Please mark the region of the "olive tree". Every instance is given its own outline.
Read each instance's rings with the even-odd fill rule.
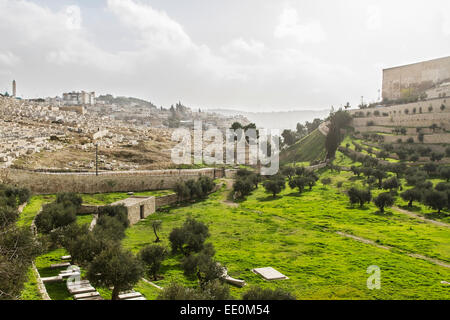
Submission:
[[[408,201],[408,207],[412,207],[413,203],[413,201],[421,201],[422,197],[423,191],[417,188],[414,188],[407,190],[400,194],[401,198],[406,201]]]
[[[387,192],[377,195],[379,196],[375,198],[374,199],[374,204],[379,208],[381,213],[384,213],[385,208],[387,207],[391,207],[394,203],[395,201],[391,194]]]
[[[149,245],[144,247],[140,250],[138,254],[138,258],[143,262],[147,269],[147,273],[152,276],[154,280],[157,280],[158,274],[162,263],[167,255],[167,251],[165,247],[157,245]]]
[[[92,262],[89,266],[87,274],[87,277],[91,283],[95,286],[106,288],[112,287],[112,300],[117,300],[120,292],[132,289],[137,282],[142,278],[144,271],[141,263],[130,251],[126,251],[119,246],[112,246],[100,253]]]

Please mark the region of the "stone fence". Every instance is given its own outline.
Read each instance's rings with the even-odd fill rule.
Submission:
[[[160,196],[155,197],[155,209],[173,204],[178,202],[178,197],[176,193]],[[100,208],[104,207],[104,205],[86,205],[84,204],[78,209],[77,214],[81,215],[84,214],[98,214]],[[223,184],[224,183],[218,183],[220,184],[216,184],[212,191],[211,190],[210,194],[215,192],[222,188]]]
[[[226,176],[231,177],[233,174],[232,170],[227,170],[211,168],[203,169],[183,169],[163,170],[108,172],[102,172],[97,176],[93,173],[59,173],[37,172],[13,169],[6,169],[1,172],[1,180],[6,183],[17,186],[29,188],[35,194],[51,194],[63,192],[90,193],[125,192],[133,191],[137,192],[142,191],[168,189],[172,189],[178,181],[185,181],[191,179],[196,179],[202,176],[207,176],[214,179]]]

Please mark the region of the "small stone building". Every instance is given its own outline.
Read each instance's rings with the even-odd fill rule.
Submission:
[[[123,205],[126,207],[130,224],[131,225],[135,224],[140,220],[145,218],[151,214],[155,212],[155,196],[149,197],[131,196],[129,198],[112,203],[111,206]]]

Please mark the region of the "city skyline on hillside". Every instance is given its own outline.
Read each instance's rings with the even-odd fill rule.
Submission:
[[[17,95],[29,98],[53,96],[74,90],[94,91],[99,94],[111,93],[115,95],[141,98],[166,107],[180,100],[193,108],[220,108],[256,112],[263,111],[318,110],[341,106],[349,102],[354,106],[362,102],[376,102],[380,96],[383,69],[447,56],[450,51],[450,5],[446,0],[427,3],[416,1],[399,1],[394,4],[388,1],[364,2],[354,0],[341,3],[322,1],[264,1],[228,2],[194,0],[185,5],[175,1],[147,0],[101,0],[96,1],[42,0],[11,1],[3,0],[0,4],[0,30],[4,36],[0,53],[0,91],[10,91],[11,80],[17,80]]]

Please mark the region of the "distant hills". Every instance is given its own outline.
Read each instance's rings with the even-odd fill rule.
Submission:
[[[145,107],[150,108],[157,108],[154,104],[150,102],[145,100],[132,97],[125,97],[121,96],[115,97],[114,96],[110,94],[105,94],[107,95],[101,95],[97,97],[97,101],[102,101],[106,103],[107,104],[113,104],[124,107],[137,106],[145,108]]]
[[[206,112],[213,112],[227,116],[241,115],[247,118],[250,122],[254,122],[259,127],[269,129],[290,129],[295,130],[297,122],[303,123],[314,120],[314,118],[320,118],[322,119],[328,116],[330,112],[329,110],[319,110],[315,111],[311,110],[285,111],[263,112],[249,112],[227,109],[207,109]]]

